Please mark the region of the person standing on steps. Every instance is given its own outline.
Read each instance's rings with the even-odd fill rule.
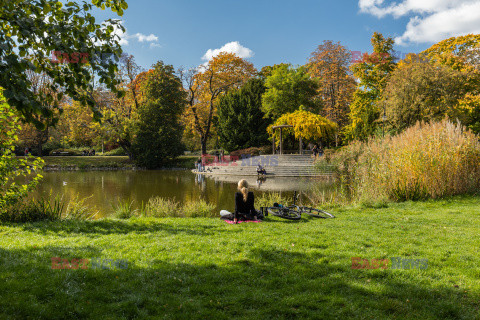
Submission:
[[[318,146],[319,145],[315,144],[312,150],[314,159],[316,159],[317,155],[319,151]]]

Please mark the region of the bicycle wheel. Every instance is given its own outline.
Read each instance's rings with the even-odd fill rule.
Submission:
[[[335,216],[334,215],[323,210],[309,207],[300,207],[301,213],[305,213],[313,217],[320,218],[335,218]]]
[[[299,208],[296,206],[290,206],[288,207],[268,207],[267,210],[268,213],[281,218],[292,220],[298,220],[301,218],[301,214]]]

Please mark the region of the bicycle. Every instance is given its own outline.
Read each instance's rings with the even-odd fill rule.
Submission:
[[[265,215],[271,214],[275,216],[290,220],[299,220],[301,217],[301,212],[299,207],[295,205],[287,206],[286,207],[280,204],[275,203],[274,206],[270,207],[266,207],[266,213]]]
[[[311,207],[303,206],[299,206],[295,204],[297,197],[297,193],[295,190],[294,197],[294,201],[293,205],[288,206],[284,206],[280,204],[275,203],[273,207],[266,207],[266,211],[265,215],[268,216],[269,213],[275,216],[291,220],[299,220],[302,214],[306,214],[313,217],[318,218],[335,218],[334,215],[323,210]],[[262,212],[263,214],[263,207]]]

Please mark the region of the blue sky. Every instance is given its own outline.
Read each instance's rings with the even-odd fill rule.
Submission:
[[[339,41],[351,51],[371,52],[370,39],[373,32],[378,31],[397,40],[395,49],[403,53],[418,52],[447,37],[470,33],[480,33],[480,0],[401,0],[394,2],[383,0],[276,0],[129,0],[129,7],[122,18],[127,33],[121,34],[124,51],[135,56],[138,64],[147,68],[160,59],[176,68],[181,66],[192,67],[202,64],[223,48],[234,52],[248,59],[258,68],[283,62],[295,64],[305,64],[311,52],[325,40]],[[111,12],[98,10],[96,14],[99,21],[114,16]]]

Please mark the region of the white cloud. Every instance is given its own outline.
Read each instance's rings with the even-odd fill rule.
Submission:
[[[160,44],[156,43],[150,43],[150,48],[161,48],[162,46]]]
[[[118,37],[119,44],[123,46],[128,46],[129,44],[129,40],[135,40],[139,42],[150,42],[150,48],[158,47],[162,46],[156,42],[159,40],[157,36],[153,34],[145,35],[141,33],[137,33],[132,35],[129,34],[125,28],[125,32],[121,30],[121,28],[115,25],[114,24],[114,29],[113,33]],[[123,21],[119,24],[123,25]]]
[[[118,36],[119,40],[119,44],[123,46],[124,44],[125,46],[129,44],[128,40],[128,36],[126,32],[127,31],[123,32],[118,26],[114,26],[114,32],[113,30],[114,35]]]
[[[153,34],[151,34],[147,36],[143,34],[139,33],[137,33],[129,37],[131,38],[135,38],[140,42],[154,42],[158,41],[158,37]]]
[[[387,3],[383,0],[359,0],[359,5],[361,12],[368,13],[380,18],[390,15],[396,18],[406,16],[411,16],[409,21],[403,34],[395,39],[397,44],[405,45],[411,42],[418,43],[432,43],[437,42],[449,37],[464,35],[472,33],[480,33],[480,0],[405,0],[399,3]]]
[[[210,60],[221,52],[232,53],[236,54],[238,57],[243,58],[248,58],[253,57],[254,54],[252,50],[241,45],[238,41],[233,41],[235,42],[230,42],[218,49],[208,49],[207,51],[202,58],[204,60],[210,61]]]
[[[122,31],[122,30],[118,24],[111,24],[107,22],[105,22],[103,27],[101,28],[105,29],[107,25],[112,25],[113,27],[113,35],[116,36],[115,39],[118,40],[119,44],[123,46],[125,46],[129,44],[128,40],[128,36],[126,32]],[[96,40],[95,45],[102,45],[106,42],[102,41],[97,41]],[[123,21],[120,21],[120,25],[123,25]]]

